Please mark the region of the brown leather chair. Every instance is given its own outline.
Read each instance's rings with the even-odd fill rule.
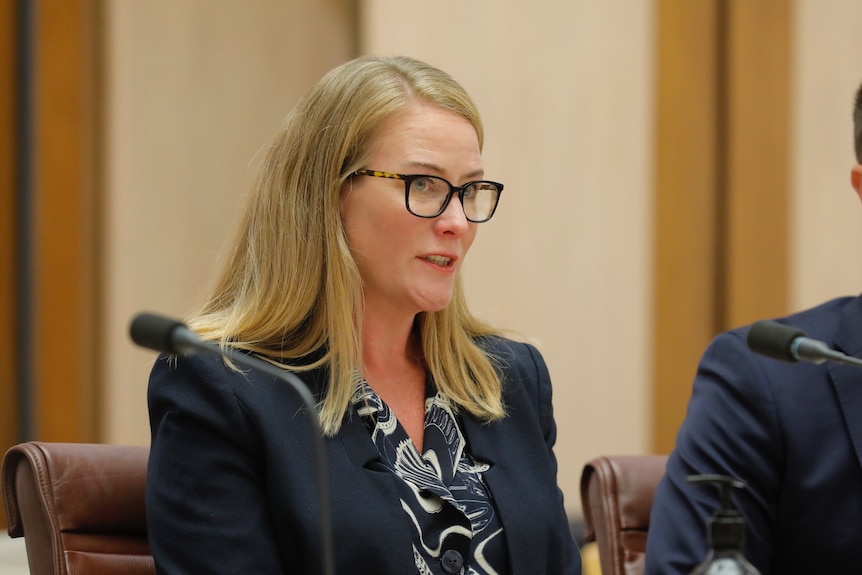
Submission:
[[[605,456],[594,459],[586,464],[582,473],[580,489],[585,523],[585,534],[587,541],[597,541],[602,575],[641,575],[644,570],[644,559],[651,507],[658,482],[664,474],[667,456],[661,455],[641,456]]]
[[[10,537],[24,537],[31,575],[107,575],[112,574],[155,575],[155,568],[147,540],[145,512],[145,483],[149,448],[134,446],[29,442],[14,446],[5,454],[2,470],[2,492]]]

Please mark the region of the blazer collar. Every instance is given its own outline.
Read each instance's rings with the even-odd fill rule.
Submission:
[[[858,460],[862,465],[862,370],[856,367],[843,365],[830,364],[828,368],[835,388],[844,417]],[[834,347],[849,355],[856,357],[862,357],[862,295],[851,301],[841,314],[841,319],[833,343]]]
[[[380,455],[372,441],[370,435],[361,418],[351,406],[345,415],[340,430],[333,440],[326,442],[332,446],[342,445],[352,463],[359,467],[375,467],[374,463],[380,461]],[[300,374],[318,400],[322,399],[328,384],[329,370],[324,367]]]
[[[474,417],[469,414],[462,413],[459,419],[459,424],[465,437],[469,453],[475,458],[483,462],[491,464],[493,469],[494,464],[498,457],[498,450],[506,445],[501,440],[496,431],[499,426],[494,424],[486,424],[479,421]]]
[[[376,468],[376,464],[383,465],[379,451],[372,441],[370,434],[361,417],[351,408],[343,421],[338,435],[348,456],[354,465],[362,467]]]

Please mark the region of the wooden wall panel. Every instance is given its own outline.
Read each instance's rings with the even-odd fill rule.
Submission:
[[[693,2],[666,0],[657,3],[656,202],[653,442],[654,452],[666,453],[673,449],[678,428],[684,417],[698,360],[715,333],[765,317],[780,315],[788,310],[789,113],[790,7],[784,0]]]
[[[36,13],[35,103],[35,172],[33,276],[33,370],[35,382],[36,436],[45,441],[93,441],[96,437],[94,410],[95,376],[94,304],[95,274],[95,199],[92,155],[94,123],[92,86],[95,80],[94,44],[96,4],[87,0],[42,0]]]
[[[726,274],[723,329],[738,326],[762,318],[782,315],[788,312],[788,232],[790,189],[789,153],[790,149],[789,105],[790,99],[790,3],[785,0],[735,0],[728,3],[727,129],[726,204],[727,208],[725,264]]]
[[[717,1],[660,0],[657,4],[657,68],[655,181],[654,342],[653,447],[655,452],[666,453],[672,449],[677,429],[683,418],[698,358],[715,331],[716,295],[716,263],[717,111],[718,107],[717,46]]]

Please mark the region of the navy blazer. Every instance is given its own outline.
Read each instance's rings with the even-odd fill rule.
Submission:
[[[319,512],[315,476],[312,428],[294,390],[285,383],[255,372],[238,373],[225,367],[221,359],[209,355],[175,359],[159,358],[152,370],[148,395],[152,440],[147,482],[147,513],[149,537],[158,572],[174,574],[239,574],[320,573]],[[508,416],[488,425],[464,413],[461,426],[472,454],[492,467],[483,475],[501,517],[514,574],[580,574],[580,555],[570,531],[556,477],[557,467],[552,449],[556,438],[548,370],[538,351],[530,345],[492,337],[484,342],[490,352],[507,362],[503,387]],[[338,436],[324,440],[330,490],[336,573],[356,575],[364,573],[404,575],[415,571],[409,518],[401,508],[394,475],[386,470],[360,416],[346,417]],[[300,375],[316,394],[325,387],[327,372],[320,370]]]
[[[735,493],[735,500],[747,523],[746,557],[764,574],[827,573],[833,575],[862,573],[862,372],[857,368],[838,365],[781,362],[750,353],[744,341],[748,329],[743,328],[718,336],[704,354],[698,370],[688,411],[654,500],[647,546],[646,573],[656,575],[688,574],[706,555],[706,520],[718,506],[717,490],[708,486],[695,487],[684,482],[687,475],[701,473],[725,473],[746,481],[747,489]],[[847,354],[862,358],[862,298],[840,298],[781,320]]]

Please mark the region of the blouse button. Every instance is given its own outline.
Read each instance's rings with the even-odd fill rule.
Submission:
[[[457,551],[453,549],[448,549],[443,555],[441,560],[443,569],[446,573],[453,574],[460,573],[464,563],[462,555]]]

